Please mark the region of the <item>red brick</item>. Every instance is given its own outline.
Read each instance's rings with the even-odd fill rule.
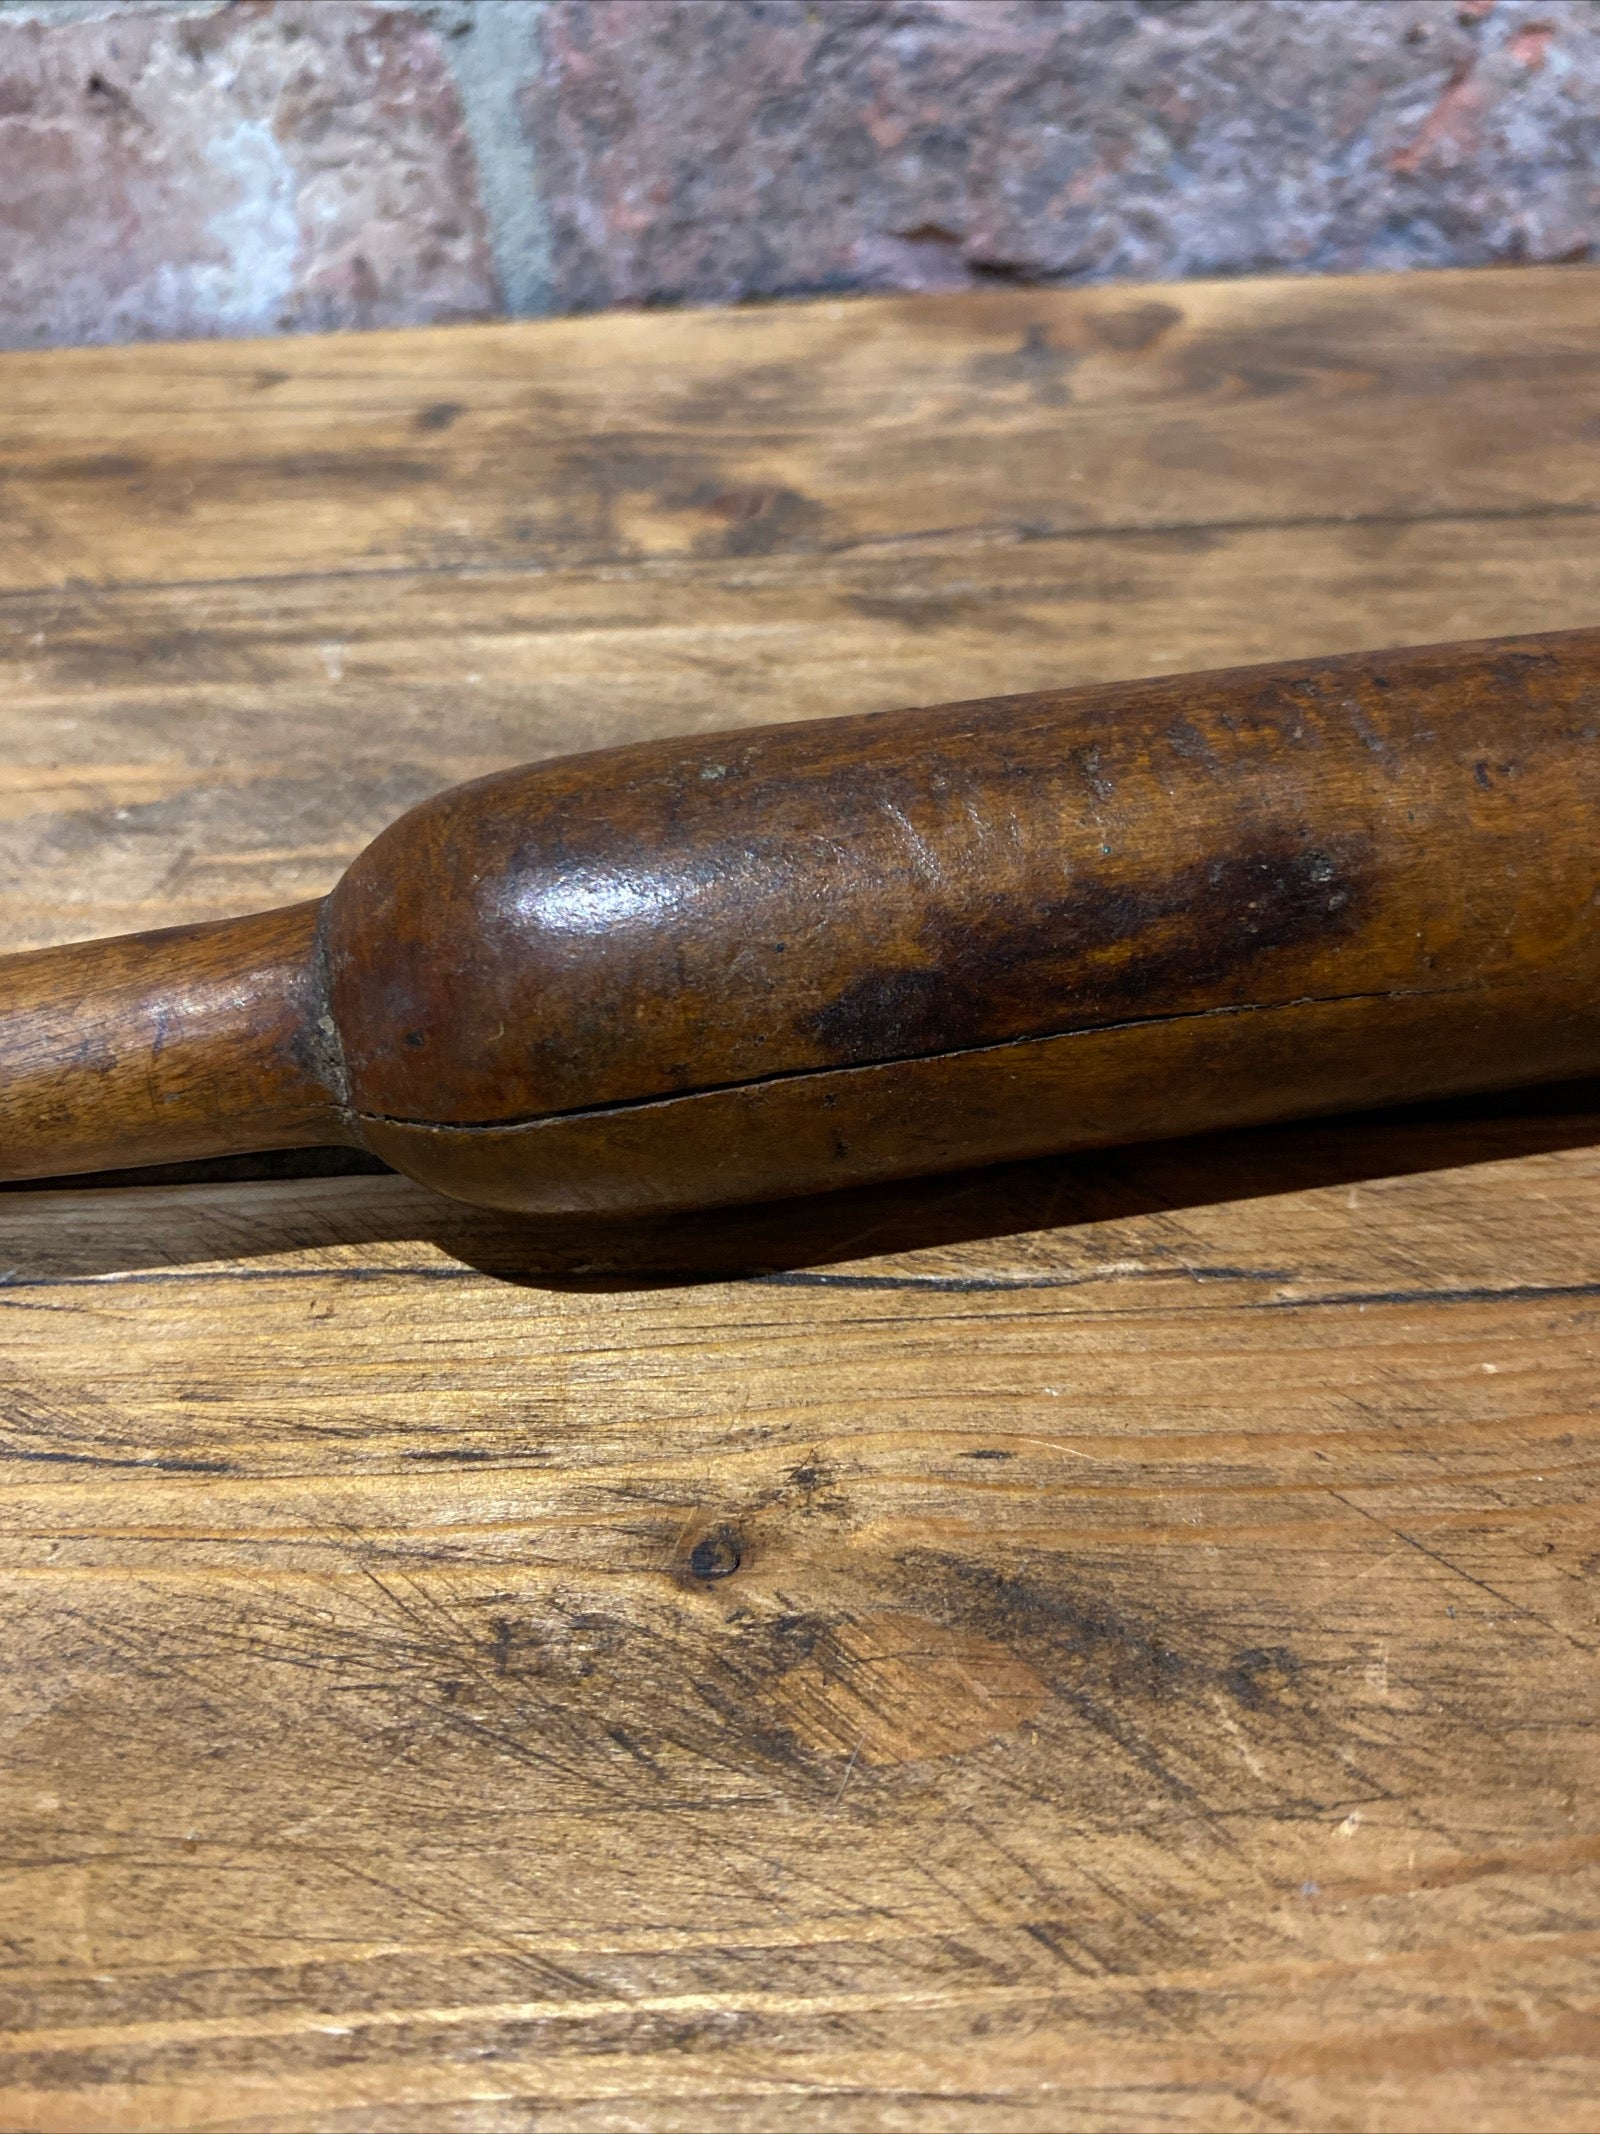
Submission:
[[[380,325],[482,316],[497,309],[493,267],[459,102],[438,36],[418,17],[337,0],[292,0],[196,15],[141,9],[83,22],[0,22],[0,345],[22,346]]]
[[[1600,9],[1581,0],[1506,0],[1473,8],[1458,0],[1189,0],[1170,6],[1132,0],[553,0],[543,19],[544,67],[527,100],[550,203],[556,308],[838,289],[953,287],[1000,277],[1047,281],[1302,269],[1353,270],[1575,255],[1600,240]]]

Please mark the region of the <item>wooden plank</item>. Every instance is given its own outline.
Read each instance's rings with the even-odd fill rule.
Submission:
[[[320,894],[369,838],[405,807],[455,780],[542,755],[683,731],[1427,639],[1585,625],[1593,618],[1594,530],[1585,519],[1523,517],[1511,520],[1086,537],[1057,543],[930,543],[909,553],[630,565],[607,571],[411,573],[377,579],[31,594],[0,602],[0,942],[17,947],[224,914]]]
[[[1597,1115],[1576,1099],[1492,1115],[1312,1126],[616,1232],[518,1228],[378,1176],[0,1194],[0,1780],[6,1809],[0,2122],[19,2129],[554,2130],[1593,2129],[1600,2040],[1600,1800],[1595,1757]],[[495,763],[646,734],[1202,664],[1592,620],[1597,278],[1548,272],[994,296],[6,360],[0,663],[0,927],[9,946],[313,895],[398,807]]]
[[[1600,356],[1594,347],[1592,271],[1550,268],[1495,274],[1204,283],[1159,290],[1007,291],[947,298],[901,298],[297,340],[5,355],[0,362],[6,419],[0,462],[6,505],[0,584],[15,588],[508,564],[535,567],[674,556],[830,552],[959,532],[971,536],[1535,513],[1591,517],[1600,506]]]
[[[1331,2099],[1360,2124],[1527,2124],[1529,2061],[1539,2065],[1539,2125],[1592,2125],[1596,1835],[1593,1359],[1595,1150],[1579,1149],[856,1257],[739,1282],[641,1287],[553,1273],[517,1234],[388,1179],[102,1195],[10,1195],[0,1225],[13,1395],[3,1455],[14,1874],[0,1920],[29,1992],[4,2063],[8,2124],[169,2126],[355,2124],[509,2124],[535,2099],[557,2124],[964,2126],[1324,2124]],[[1228,1165],[1215,1148],[1035,1171],[991,1190],[1012,1218],[1074,1188],[1134,1207],[1215,1190]],[[1326,1160],[1328,1129],[1250,1145],[1282,1170]],[[1477,1129],[1441,1129],[1406,1160],[1448,1157]],[[709,1536],[735,1571],[697,1579],[693,1548]]]

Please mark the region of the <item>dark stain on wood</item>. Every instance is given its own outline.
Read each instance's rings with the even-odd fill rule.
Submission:
[[[725,524],[723,532],[704,535],[696,544],[697,553],[714,553],[732,557],[776,554],[799,547],[814,545],[827,515],[822,506],[786,487],[758,487],[742,489],[714,489],[704,497],[703,509]]]
[[[1084,877],[1067,894],[1027,905],[1013,899],[994,899],[977,933],[966,915],[930,909],[924,927],[925,960],[906,967],[865,971],[804,1025],[839,1063],[953,1050],[996,1041],[996,1034],[1035,1036],[1137,1016],[1166,994],[1247,974],[1266,955],[1319,938],[1348,937],[1358,930],[1368,900],[1371,839],[1338,839],[1338,853],[1306,850],[1284,836],[1240,854],[1221,855],[1147,884]]]
[[[1175,327],[1183,325],[1183,313],[1174,305],[1157,300],[1128,304],[1113,310],[1091,312],[1088,319],[1088,330],[1096,342],[1118,354],[1137,354],[1155,345]]]
[[[1057,344],[1044,320],[1029,322],[1017,349],[1002,353],[982,353],[969,358],[968,373],[973,385],[990,390],[1021,386],[1040,407],[1063,407],[1071,400],[1070,377],[1081,359],[1077,352]]]

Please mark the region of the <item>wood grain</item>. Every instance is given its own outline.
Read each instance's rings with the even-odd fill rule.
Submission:
[[[1600,1838],[1595,1729],[1597,1105],[1576,1091],[1538,1107],[1262,1133],[625,1231],[520,1229],[382,1176],[0,1193],[5,2028],[0,2123],[17,2129],[516,2130],[1596,2128]],[[1590,624],[1600,447],[1595,275],[1548,271],[841,305],[339,340],[6,358],[0,813],[6,947],[316,896],[400,806],[498,763],[654,733],[1421,638]]]
[[[343,1142],[345,1138],[322,1033],[323,999],[317,967],[317,901],[270,913],[20,953],[0,960],[0,1165],[8,1181]]]

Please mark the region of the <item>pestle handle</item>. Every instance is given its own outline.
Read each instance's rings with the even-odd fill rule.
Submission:
[[[37,950],[0,959],[0,1176],[22,1179],[348,1141],[318,974],[319,900],[261,914]]]

